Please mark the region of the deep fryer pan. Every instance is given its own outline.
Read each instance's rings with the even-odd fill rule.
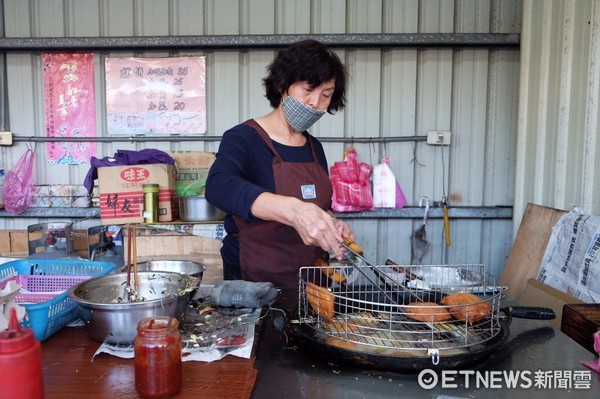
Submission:
[[[502,315],[499,320],[500,326],[499,332],[491,339],[483,343],[465,348],[466,352],[445,354],[444,349],[440,351],[439,362],[434,365],[430,356],[404,355],[400,350],[397,355],[390,355],[378,353],[376,349],[355,350],[339,347],[327,343],[328,336],[306,323],[290,322],[285,324],[291,337],[299,346],[317,354],[328,362],[350,365],[356,367],[404,373],[415,373],[427,368],[435,370],[463,368],[479,364],[504,345],[510,336],[510,325],[513,317],[546,320],[554,319],[555,315],[553,309],[529,307],[506,307],[501,309]]]

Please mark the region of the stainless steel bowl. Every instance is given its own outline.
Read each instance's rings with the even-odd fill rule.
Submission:
[[[201,279],[206,268],[206,266],[199,262],[183,260],[153,260],[151,261],[141,262],[137,264],[137,271],[170,272],[179,273],[199,278]],[[123,266],[120,272],[127,272],[127,266]]]
[[[195,222],[208,221],[219,221],[223,220],[226,214],[221,210],[209,203],[203,195],[194,195],[190,196],[179,196],[179,218],[183,221]]]
[[[180,260],[153,260],[151,261],[141,262],[137,264],[137,270],[140,271],[165,272],[172,272],[179,273],[201,279],[206,268],[202,263],[192,261]],[[127,273],[127,266],[125,265],[119,270],[123,273]],[[191,297],[193,298],[196,293],[195,289],[191,291]],[[131,271],[133,271],[132,267]]]
[[[90,337],[98,341],[122,344],[131,344],[136,336],[138,322],[144,318],[154,316],[173,316],[182,322],[192,291],[197,289],[201,279],[172,272],[138,272],[139,284],[137,288],[137,294],[138,300],[130,301],[127,289],[127,273],[114,274],[93,278],[71,287],[68,291],[68,296],[77,303],[80,317]],[[131,279],[131,287],[134,288],[132,272]]]

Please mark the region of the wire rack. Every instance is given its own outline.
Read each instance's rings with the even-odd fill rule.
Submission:
[[[499,313],[500,301],[505,288],[496,284],[495,278],[487,273],[483,264],[462,264],[458,265],[401,265],[367,266],[335,265],[328,267],[302,267],[299,272],[299,292],[298,323],[313,330],[331,344],[358,350],[408,351],[413,354],[431,356],[441,350],[451,350],[458,352],[482,344],[496,336],[500,331]],[[445,298],[458,293],[473,295],[477,298],[472,304],[444,304]]]

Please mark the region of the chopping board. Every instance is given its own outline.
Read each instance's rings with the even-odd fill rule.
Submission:
[[[529,279],[536,279],[549,240],[552,232],[552,228],[567,211],[557,209],[529,203],[526,208],[501,278],[501,284],[507,286],[507,295],[518,300],[520,300]]]

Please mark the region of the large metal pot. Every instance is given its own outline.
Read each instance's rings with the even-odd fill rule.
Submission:
[[[182,321],[192,293],[200,283],[200,279],[173,272],[138,272],[139,285],[133,283],[132,273],[130,287],[137,287],[137,300],[129,300],[127,280],[127,273],[113,274],[90,279],[74,286],[68,290],[68,296],[78,304],[79,315],[90,337],[98,341],[122,344],[131,344],[137,333],[137,325],[139,321],[147,317],[156,316],[172,316]]]
[[[196,222],[211,221],[219,221],[223,220],[226,214],[221,210],[209,203],[206,199],[204,195],[193,195],[189,196],[179,196],[179,214],[182,221]]]

